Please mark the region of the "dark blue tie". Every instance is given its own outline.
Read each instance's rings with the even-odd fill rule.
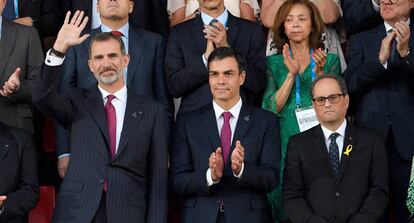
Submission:
[[[209,25],[217,28],[216,24],[215,26],[214,24],[218,22],[220,22],[216,19],[212,19],[209,24]]]
[[[397,61],[398,54],[397,49],[397,41],[395,37],[391,42],[391,50],[390,57],[388,63],[389,61],[389,66],[387,66],[391,68],[394,67],[396,65]],[[387,33],[390,33],[394,31],[394,29],[390,29]]]
[[[336,181],[338,181],[339,175],[339,151],[338,146],[336,142],[336,140],[339,135],[338,133],[332,133],[329,138],[330,139],[329,152],[329,156],[332,169],[335,180]]]
[[[11,21],[15,20],[16,18],[15,11],[14,0],[7,0],[4,10],[2,15],[4,19]]]

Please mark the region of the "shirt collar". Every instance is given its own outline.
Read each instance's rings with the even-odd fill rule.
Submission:
[[[126,24],[119,29],[117,30],[113,30],[107,26],[103,24],[101,24],[101,31],[104,32],[118,31],[121,32],[128,40],[129,28],[129,23],[127,22]]]
[[[242,106],[242,102],[241,97],[239,100],[233,107],[228,110],[237,121],[240,111]],[[213,108],[215,113],[216,119],[217,121],[221,116],[226,110],[225,110],[221,107],[213,100]]]
[[[222,14],[215,18],[216,19],[225,26],[227,26],[228,15],[228,11],[225,9]],[[206,25],[210,24],[211,20],[215,19],[214,18],[202,12],[201,13],[201,17],[204,24]]]
[[[328,129],[322,125],[321,126],[324,136],[326,142],[328,140],[331,134],[335,132],[339,134],[340,136],[345,137],[345,131],[347,124],[347,122],[345,118],[343,122],[340,126],[336,131],[332,131]]]
[[[391,25],[384,21],[384,24],[386,31],[387,34],[389,31],[389,30],[394,29]],[[408,18],[408,20],[406,22],[407,25],[410,26],[410,18]]]
[[[125,84],[122,88],[113,94],[117,99],[123,102],[126,102],[127,98],[127,89]],[[98,85],[98,89],[100,90],[103,99],[106,100],[106,97],[111,94],[105,90]]]

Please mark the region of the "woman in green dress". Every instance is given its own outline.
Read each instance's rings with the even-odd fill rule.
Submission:
[[[264,96],[262,107],[277,114],[279,118],[280,128],[281,147],[282,151],[281,157],[280,178],[279,186],[272,192],[267,195],[272,206],[272,211],[276,223],[287,218],[283,211],[282,194],[283,174],[287,144],[290,136],[294,135],[300,132],[296,117],[295,110],[310,107],[312,104],[312,99],[310,93],[310,89],[312,81],[318,75],[328,74],[341,75],[340,59],[334,54],[326,53],[319,47],[323,45],[320,41],[322,33],[324,28],[323,21],[317,8],[310,2],[306,0],[287,0],[281,6],[276,15],[273,30],[275,34],[274,39],[278,53],[270,56],[267,59],[268,73],[266,90]]]

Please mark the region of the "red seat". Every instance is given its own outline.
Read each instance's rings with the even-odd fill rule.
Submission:
[[[52,214],[55,206],[55,190],[54,186],[40,186],[40,199],[38,204],[37,205],[34,209],[30,211],[29,216],[29,223],[50,223],[51,221]]]

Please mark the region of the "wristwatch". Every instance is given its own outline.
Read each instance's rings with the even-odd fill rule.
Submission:
[[[54,56],[61,58],[64,58],[65,54],[65,53],[60,52],[56,50],[52,47],[50,51],[50,53],[53,57]]]

